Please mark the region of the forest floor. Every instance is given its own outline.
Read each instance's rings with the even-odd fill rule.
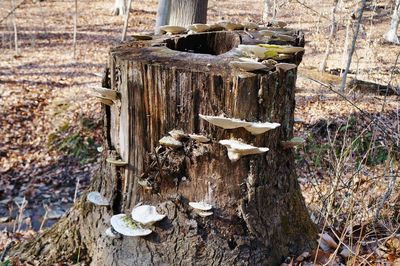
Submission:
[[[90,96],[90,86],[99,86],[101,81],[99,76],[105,67],[109,48],[119,43],[123,24],[122,18],[111,15],[113,1],[78,1],[79,10],[75,59],[73,48],[73,30],[74,2],[54,0],[36,1],[29,0],[22,3],[13,14],[1,23],[0,70],[0,253],[12,240],[19,241],[54,223],[72,204],[88,184],[91,176],[98,166],[98,150],[101,146],[101,105]],[[296,117],[304,121],[296,125],[295,135],[305,138],[307,143],[296,150],[299,180],[309,209],[314,220],[334,240],[330,247],[325,246],[329,239],[325,234],[320,242],[322,251],[318,253],[317,263],[346,263],[350,265],[377,265],[385,263],[399,263],[400,251],[399,157],[398,150],[400,131],[399,96],[375,92],[353,82],[343,94],[338,93],[341,79],[337,73],[345,64],[345,44],[349,48],[353,36],[351,15],[356,9],[352,2],[340,2],[337,14],[338,32],[333,40],[328,39],[332,6],[328,0],[278,1],[277,18],[288,23],[288,27],[304,30],[306,38],[306,52],[299,68],[296,96]],[[389,24],[392,6],[387,0],[367,4],[348,80],[360,80],[400,89],[400,46],[385,43],[382,37]],[[222,19],[261,22],[263,6],[261,0],[240,1],[210,0],[208,16],[211,23]],[[149,0],[144,3],[133,1],[128,33],[152,31],[155,20],[157,1]],[[327,63],[327,73],[317,71],[329,42],[332,52]],[[0,7],[0,18],[4,17],[20,1],[3,1]],[[17,28],[18,48],[15,47],[14,28]]]

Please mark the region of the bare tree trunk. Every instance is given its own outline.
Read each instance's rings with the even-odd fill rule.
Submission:
[[[362,0],[361,5],[358,16],[357,21],[356,29],[354,33],[351,47],[350,52],[349,50],[347,61],[346,68],[342,76],[342,80],[340,90],[343,91],[345,90],[346,84],[347,75],[350,68],[351,63],[353,54],[355,50],[356,43],[358,36],[360,28],[364,10],[366,5],[366,0]]]
[[[120,15],[121,16],[125,16],[127,11],[126,2],[126,0],[115,0],[114,9],[113,7],[112,14],[116,16]]]
[[[263,11],[263,19],[264,23],[267,23],[269,19],[269,17],[271,13],[271,9],[272,7],[271,0],[264,0]]]
[[[171,0],[170,16],[169,21],[170,25],[182,26],[186,26],[190,25],[194,23],[207,23],[207,10],[208,0]]]
[[[74,3],[74,16],[73,37],[73,58],[76,59],[76,47],[77,29],[77,23],[78,9],[78,5],[77,0],[75,0]]]
[[[15,13],[13,13],[12,20],[13,27],[14,33],[14,46],[16,55],[18,55],[19,51],[18,46],[18,31],[16,21],[16,17]],[[12,4],[13,11],[15,8],[15,4],[14,0],[11,0]]]
[[[169,23],[170,12],[171,0],[159,0],[158,8],[157,13],[155,30],[155,34],[160,34],[160,30],[158,29],[162,26],[170,24]]]
[[[327,62],[328,59],[331,51],[331,47],[333,42],[335,38],[337,27],[336,16],[336,12],[339,0],[334,0],[334,6],[332,10],[332,16],[330,32],[326,49],[319,71],[324,72],[326,68]]]
[[[284,148],[281,141],[293,138],[294,94],[297,69],[286,71],[277,69],[263,72],[239,72],[228,64],[235,55],[229,51],[241,43],[255,42],[247,34],[236,32],[208,32],[210,33],[176,36],[164,40],[165,46],[153,47],[149,41],[131,43],[117,47],[110,54],[110,80],[103,84],[118,92],[119,98],[110,106],[104,107],[105,139],[102,165],[99,173],[93,178],[90,190],[99,192],[111,201],[111,208],[94,206],[82,198],[59,223],[33,241],[24,244],[11,254],[24,261],[38,261],[41,265],[69,261],[75,263],[84,261],[92,265],[277,265],[289,254],[298,254],[315,246],[316,228],[309,218],[295,173],[293,150]],[[130,237],[110,238],[103,233],[110,224],[110,216],[120,213],[128,213],[139,202],[155,205],[167,217],[152,228],[153,233],[145,237]],[[282,126],[261,135],[254,136],[242,128],[225,130],[200,119],[199,114],[218,115],[224,112],[227,116],[253,121],[279,122]],[[235,137],[256,146],[271,148],[266,154],[247,155],[235,162],[229,160],[226,148],[218,141]],[[182,147],[174,150],[159,146],[159,140],[174,128],[188,133],[204,134],[211,139],[205,143],[200,143],[188,138],[182,139]],[[213,214],[205,218],[199,217],[187,203],[191,201],[206,201],[213,205]],[[106,157],[120,155],[127,166],[119,167],[106,162]],[[287,61],[299,64],[302,56],[297,54]],[[295,45],[304,45],[304,38],[298,32]],[[152,41],[159,44],[166,37]]]
[[[397,0],[395,5],[393,13],[389,30],[388,30],[384,36],[385,40],[389,42],[394,42],[392,43],[400,44],[399,37],[398,39],[397,33],[398,27],[400,23],[400,0]]]
[[[124,25],[122,35],[121,41],[125,41],[128,28],[129,19],[131,6],[132,0],[128,0],[127,10],[124,21]]]

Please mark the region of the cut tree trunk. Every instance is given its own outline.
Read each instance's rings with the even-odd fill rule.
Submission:
[[[281,142],[293,138],[296,68],[285,72],[274,69],[267,71],[245,72],[232,67],[229,63],[235,55],[233,48],[241,43],[257,43],[261,37],[253,31],[254,40],[242,31],[229,32],[215,32],[167,37],[156,37],[150,41],[131,42],[113,49],[110,54],[110,82],[104,81],[103,85],[119,92],[120,100],[104,108],[105,136],[105,149],[100,171],[93,179],[90,190],[98,191],[112,202],[112,207],[108,208],[94,206],[87,202],[84,196],[58,224],[35,240],[24,244],[13,252],[13,256],[25,261],[39,261],[42,265],[66,261],[86,261],[92,265],[279,265],[285,256],[311,250],[316,242],[316,227],[310,220],[296,177],[293,151],[282,146]],[[146,237],[130,237],[110,238],[103,233],[110,225],[110,216],[120,213],[128,213],[140,202],[157,206],[159,212],[168,216],[157,224],[153,233]],[[278,128],[257,136],[252,135],[243,128],[224,130],[200,119],[199,114],[210,115],[224,115],[249,121],[276,122],[282,124]],[[235,162],[229,161],[226,148],[218,143],[218,140],[236,138],[259,147],[269,147],[269,152],[262,154],[245,156]],[[174,128],[189,133],[204,134],[212,140],[206,143],[198,143],[188,138],[182,140],[184,146],[174,150],[159,146],[159,140]],[[205,201],[214,206],[213,215],[205,218],[199,217],[187,203],[193,201]],[[116,167],[107,163],[104,158],[117,155],[129,164],[125,167]],[[291,32],[297,37],[294,45],[304,46],[303,34]],[[299,64],[303,55],[298,53],[285,61]]]

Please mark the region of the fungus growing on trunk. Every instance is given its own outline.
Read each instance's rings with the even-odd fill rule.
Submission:
[[[262,60],[265,59],[272,58],[278,55],[277,51],[269,50],[266,48],[262,47],[258,45],[238,45],[238,50],[244,55],[250,57],[254,57],[258,58]]]
[[[141,224],[146,225],[151,225],[156,222],[161,221],[166,215],[159,214],[156,209],[156,207],[149,205],[142,205],[132,209],[131,215],[133,220]]]
[[[116,166],[126,166],[128,163],[122,160],[123,159],[107,158],[106,160],[107,162]]]
[[[244,26],[243,25],[239,23],[235,23],[230,21],[221,21],[217,22],[217,23],[226,30],[229,31],[240,30],[244,28]]]
[[[110,227],[106,229],[105,234],[110,237],[112,238],[116,238],[119,237],[119,233],[115,231],[112,227]]]
[[[165,136],[159,140],[159,143],[163,146],[175,149],[183,146],[183,143],[170,136]]]
[[[87,200],[92,203],[98,206],[109,206],[110,204],[109,200],[108,200],[98,192],[94,191],[93,192],[89,192],[87,195]]]
[[[148,235],[152,233],[152,230],[143,228],[141,227],[132,220],[128,215],[124,214],[116,214],[118,215],[113,215],[110,220],[110,222],[114,230],[123,235],[128,236],[144,236]]]
[[[234,162],[238,160],[243,156],[255,154],[266,153],[269,149],[265,147],[256,147],[245,143],[238,140],[230,139],[224,139],[226,140],[221,140],[218,142],[228,148],[228,158],[232,161],[230,162]]]
[[[170,35],[177,34],[185,33],[188,30],[185,27],[169,25],[164,25],[166,26],[162,26],[158,29],[160,29],[160,31],[164,32]]]
[[[201,143],[205,143],[210,141],[210,139],[203,135],[195,134],[189,134],[189,137],[194,140]]]
[[[246,130],[250,132],[254,135],[256,135],[264,133],[272,129],[274,129],[280,126],[280,124],[279,123],[259,122],[257,123],[251,123],[250,126],[245,127]]]
[[[210,216],[214,213],[211,211],[210,211],[213,207],[213,206],[205,202],[201,201],[202,202],[189,202],[189,204],[195,211],[195,213],[201,217],[205,217]]]
[[[95,94],[96,97],[102,96],[100,97],[108,99],[112,101],[113,101],[117,99],[118,98],[118,94],[117,91],[106,88],[100,87],[93,87],[92,89]]]
[[[214,125],[225,129],[231,129],[249,126],[251,123],[239,119],[233,118],[229,118],[222,115],[218,116],[210,116],[199,114],[200,118],[201,118]]]
[[[302,47],[288,46],[275,45],[267,44],[260,44],[258,45],[269,50],[272,50],[277,52],[278,53],[289,54],[301,52],[303,52],[306,50]]]
[[[210,26],[206,24],[193,24],[189,26],[188,27],[187,29],[191,32],[197,33],[202,32],[204,32],[210,30]]]
[[[177,140],[181,140],[188,137],[188,135],[181,130],[177,130],[175,129],[168,132],[168,134],[173,138]]]
[[[253,60],[252,62],[250,61],[231,61],[230,64],[231,65],[245,71],[253,71],[267,68],[267,66],[261,63],[257,62]]]
[[[287,141],[282,141],[281,143],[284,148],[292,148],[296,146],[301,145],[305,143],[305,140],[303,138],[299,137],[295,137]]]

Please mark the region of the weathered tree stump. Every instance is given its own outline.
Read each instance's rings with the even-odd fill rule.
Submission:
[[[37,259],[49,263],[65,257],[55,254],[51,247],[62,244],[62,237],[51,243],[44,240],[63,231],[62,226],[68,226],[68,232],[73,231],[77,241],[67,242],[62,254],[75,254],[67,258],[73,260],[82,249],[80,258],[90,261],[92,265],[278,265],[285,256],[308,250],[314,246],[316,230],[308,215],[295,174],[293,151],[285,148],[280,143],[293,137],[294,93],[297,69],[282,71],[275,69],[245,72],[232,67],[229,63],[235,55],[233,48],[242,43],[261,43],[262,39],[258,32],[250,32],[254,39],[244,31],[222,31],[190,35],[160,36],[148,41],[130,42],[113,49],[110,54],[110,88],[119,92],[119,98],[113,105],[105,107],[105,147],[104,158],[118,155],[129,164],[125,167],[117,167],[103,161],[101,171],[92,182],[91,189],[98,191],[113,202],[111,208],[94,207],[84,199],[64,218],[64,224],[52,229],[40,239],[20,249],[20,259]],[[154,232],[149,236],[138,238],[134,237],[110,238],[104,234],[112,215],[120,213],[128,213],[139,202],[155,205],[167,217],[156,225]],[[200,119],[199,115],[224,115],[252,122],[278,122],[282,126],[260,135],[253,135],[243,128],[225,130]],[[233,163],[229,160],[226,149],[218,140],[235,138],[259,147],[266,147],[270,149],[267,153],[245,156]],[[210,138],[211,142],[199,143],[187,137],[182,140],[183,148],[171,149],[160,146],[159,140],[175,128],[188,133],[202,134]],[[205,201],[213,205],[213,215],[203,218],[195,214],[189,205],[189,201]],[[298,32],[285,32],[294,35],[295,40],[291,45],[300,46],[304,44],[303,36]],[[284,61],[299,64],[302,54],[296,54]]]

